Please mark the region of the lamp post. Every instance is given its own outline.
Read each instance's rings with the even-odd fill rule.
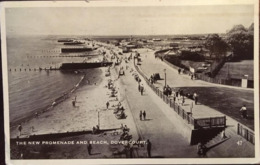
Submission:
[[[95,110],[97,111],[98,122],[98,126],[100,130],[100,110],[99,109]]]
[[[100,122],[99,111],[98,112],[98,125],[100,129]]]
[[[164,69],[165,77],[165,88],[166,86],[166,69]]]

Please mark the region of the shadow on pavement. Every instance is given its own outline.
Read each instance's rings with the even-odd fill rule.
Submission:
[[[143,121],[149,121],[154,119],[146,119]]]
[[[206,152],[207,152],[211,149],[221,144],[230,139],[230,137],[229,137],[227,138],[226,138],[223,140],[211,146],[207,147]]]

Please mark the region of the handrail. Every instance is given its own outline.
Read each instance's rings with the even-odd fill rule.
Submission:
[[[247,140],[248,141],[252,143],[253,144],[255,144],[255,136],[254,131],[253,131],[240,123],[238,123],[237,126],[237,134],[241,136]]]
[[[225,127],[226,125],[226,116],[216,117],[204,118],[200,118],[196,119],[193,117],[192,117],[190,112],[187,112],[175,102],[171,99],[163,94],[163,92],[161,91],[153,85],[145,75],[140,71],[139,67],[134,64],[135,69],[137,70],[140,75],[144,78],[146,82],[157,95],[167,104],[180,116],[181,116],[183,120],[187,121],[187,123],[192,125],[194,129],[210,128],[215,127]]]

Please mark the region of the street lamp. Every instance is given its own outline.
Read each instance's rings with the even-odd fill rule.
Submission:
[[[165,88],[166,86],[166,69],[164,69],[165,77]]]
[[[98,125],[100,129],[100,122],[99,111],[98,112]]]
[[[95,110],[97,111],[98,122],[98,126],[100,130],[100,110],[99,109]]]

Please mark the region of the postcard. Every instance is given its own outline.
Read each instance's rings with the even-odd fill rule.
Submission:
[[[77,164],[222,164],[259,163],[259,81],[259,5],[257,0],[215,0],[211,1],[201,0],[193,1],[189,0],[103,1],[90,1],[47,1],[1,2],[2,71],[3,75],[5,138],[5,150],[6,164]]]

